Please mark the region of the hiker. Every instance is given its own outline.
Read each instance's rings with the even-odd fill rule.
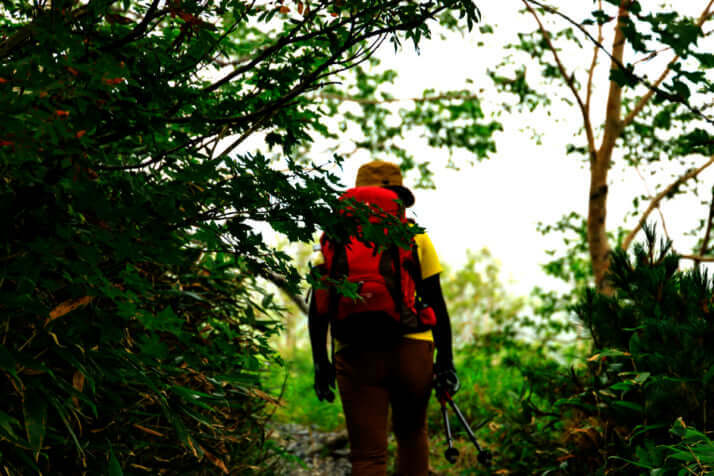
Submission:
[[[309,325],[315,376],[315,391],[320,400],[333,401],[336,378],[344,411],[351,449],[352,475],[386,475],[387,460],[388,414],[391,406],[392,427],[398,444],[397,475],[428,475],[428,444],[426,422],[427,405],[435,381],[453,395],[460,386],[453,364],[451,327],[440,284],[441,267],[433,245],[426,234],[417,234],[410,250],[393,246],[381,252],[351,236],[347,244],[332,243],[323,236],[321,242],[324,273],[335,279],[346,278],[358,283],[361,299],[351,299],[337,294],[335,287],[314,288],[310,302]],[[404,208],[412,206],[415,200],[411,191],[402,185],[402,176],[398,165],[376,160],[359,167],[355,186],[343,195],[399,217],[405,224]],[[331,325],[333,364],[328,356],[327,333]]]

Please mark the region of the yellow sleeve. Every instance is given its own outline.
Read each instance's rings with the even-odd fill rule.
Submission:
[[[415,238],[421,269],[421,277],[424,279],[433,276],[442,272],[442,268],[440,264],[438,256],[434,247],[430,239],[427,234],[417,234]]]

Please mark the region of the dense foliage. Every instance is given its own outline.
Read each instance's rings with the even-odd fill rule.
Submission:
[[[469,1],[244,2],[235,0],[47,1],[1,0],[0,17],[0,207],[5,224],[0,230],[0,469],[6,474],[121,474],[128,471],[155,474],[243,474],[259,471],[264,395],[260,389],[260,369],[275,357],[267,340],[278,328],[266,314],[275,304],[256,276],[279,276],[291,287],[301,280],[286,255],[267,246],[255,225],[266,224],[293,240],[310,240],[317,224],[334,227],[335,177],[304,160],[300,166],[291,155],[296,145],[322,129],[319,110],[303,94],[326,82],[331,74],[353,67],[368,58],[384,40],[414,40],[429,34],[428,21],[444,11],[453,11],[473,23],[478,13]],[[257,132],[284,153],[283,165],[277,167],[260,154],[245,149],[245,140]]]
[[[599,464],[604,470],[637,471],[632,465],[647,469],[664,468],[675,471],[686,465],[693,473],[700,474],[712,470],[714,447],[705,435],[696,431],[711,432],[714,428],[710,419],[714,407],[710,397],[714,392],[714,351],[707,344],[714,336],[714,316],[712,312],[712,283],[708,275],[697,268],[685,272],[678,270],[680,257],[671,252],[671,242],[662,242],[658,248],[653,230],[646,229],[646,243],[635,245],[632,261],[622,250],[614,254],[609,278],[616,292],[612,297],[590,292],[577,308],[578,315],[591,329],[597,353],[588,359],[588,373],[577,401],[582,411],[593,418],[592,430],[596,436]]]
[[[714,352],[707,344],[713,336],[712,296],[713,286],[709,276],[698,268],[679,270],[680,257],[671,251],[671,242],[664,240],[658,243],[652,228],[645,228],[645,242],[636,244],[630,257],[623,249],[615,252],[608,276],[614,295],[599,293],[591,286],[573,309],[592,334],[595,348],[589,353],[578,351],[565,360],[567,348],[561,347],[557,356],[539,339],[529,344],[517,339],[507,325],[497,331],[476,336],[475,345],[461,349],[462,360],[459,365],[465,382],[464,390],[457,396],[474,422],[491,417],[493,422],[480,434],[494,451],[496,468],[516,473],[561,474],[707,474],[714,470],[714,445],[711,441]],[[516,318],[515,325],[520,328],[528,323]]]

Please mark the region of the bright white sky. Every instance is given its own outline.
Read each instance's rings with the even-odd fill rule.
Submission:
[[[487,160],[457,171],[444,168],[449,154],[445,151],[415,151],[418,160],[427,160],[433,164],[436,190],[414,190],[417,204],[412,209],[420,224],[426,228],[444,262],[457,267],[465,261],[467,249],[489,248],[502,265],[503,277],[512,293],[526,296],[535,284],[548,288],[559,286],[542,272],[540,266],[549,259],[546,250],[562,246],[560,236],[543,237],[535,230],[538,220],[550,225],[570,211],[586,214],[589,175],[576,156],[565,156],[565,145],[571,141],[581,146],[582,139],[571,140],[581,121],[577,109],[565,107],[551,118],[543,112],[511,117],[501,116],[505,131],[497,135],[497,152]],[[483,35],[476,31],[464,37],[452,34],[445,40],[436,35],[429,41],[423,41],[418,56],[408,43],[396,55],[390,44],[385,44],[379,54],[383,67],[398,70],[399,76],[391,91],[398,98],[421,96],[423,90],[429,88],[440,90],[468,88],[475,91],[484,88],[482,95],[489,111],[495,111],[495,92],[485,72],[486,68],[497,64],[504,53],[500,46],[513,40],[516,31],[530,31],[535,26],[532,17],[516,13],[522,6],[522,1],[509,0],[500,2],[479,2],[485,22],[496,26],[494,35]],[[707,208],[696,200],[679,198],[663,206],[667,227],[678,251],[689,252],[695,239],[682,234],[693,228],[698,220],[706,216]],[[645,192],[643,181],[632,169],[625,176],[620,168],[611,171],[608,225],[613,230],[630,209],[633,196]],[[575,66],[589,64],[593,47],[583,38],[586,49],[561,52],[568,71]],[[344,185],[351,186],[359,166],[373,158],[359,151],[348,160],[342,173]],[[593,119],[596,124],[603,120],[604,101],[601,88],[593,103]],[[704,0],[678,1],[678,6],[691,10],[690,14],[697,15],[705,5]],[[700,185],[704,191],[710,188],[714,178],[713,169],[700,175]],[[570,4],[570,9],[591,8],[592,1],[550,3]],[[541,146],[535,143],[527,126],[533,126],[543,134]],[[652,75],[660,73],[662,61],[669,61],[671,54],[652,62]],[[601,65],[598,70],[600,83],[607,79],[607,69],[601,57]],[[650,192],[656,187],[655,178],[648,177]],[[604,32],[609,35],[613,25],[607,24]],[[573,18],[582,20],[583,13],[574,13]],[[474,84],[466,85],[465,78],[473,78]],[[406,185],[414,182],[414,177],[407,176]],[[630,217],[628,227],[637,223]],[[476,46],[482,40],[486,46]],[[707,191],[701,197],[708,199]]]

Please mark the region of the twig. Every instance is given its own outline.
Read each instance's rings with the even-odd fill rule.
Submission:
[[[277,400],[279,404],[284,396],[287,385],[287,381],[289,376],[289,370],[286,369],[285,377],[281,386],[281,390],[279,394]],[[268,414],[263,422],[263,425],[267,425],[273,417],[277,410],[280,405],[273,405],[273,410]]]
[[[639,167],[635,166],[635,169],[638,175],[644,184],[645,190],[648,196],[647,199],[652,199],[653,197],[645,178],[640,171]],[[658,203],[656,207],[660,216],[664,232],[667,239],[671,242],[670,236],[667,229],[665,219],[659,203]]]
[[[650,203],[648,207],[641,217],[637,224],[628,234],[622,244],[622,249],[626,250],[629,246],[637,233],[645,222],[647,218],[654,208],[673,190],[678,186],[687,181],[697,176],[714,162],[714,155],[707,162],[697,169],[693,169],[678,178],[655,196]]]
[[[561,75],[574,96],[582,113],[586,133],[591,160],[594,159],[596,149],[593,131],[588,111],[578,91],[575,86],[574,73],[571,75],[568,74],[550,38],[550,34],[545,28],[533,7],[528,2],[533,0],[522,0],[528,10],[537,22],[540,31],[550,50],[553,55]]]
[[[287,278],[275,272],[269,270],[265,270],[259,274],[273,283],[291,299],[306,316],[309,311],[308,305],[303,298],[293,293],[289,289]]]
[[[593,49],[593,55],[588,75],[587,87],[586,92],[586,101],[585,106],[588,117],[590,116],[590,108],[592,95],[592,91],[594,72],[597,65],[598,54],[600,50],[596,44]],[[603,33],[602,24],[598,22],[598,40],[601,44],[603,41]],[[598,0],[598,6],[599,10],[602,10],[602,0]]]
[[[712,222],[714,217],[714,187],[712,190],[712,200],[710,206],[707,224],[701,247],[700,248],[699,255],[704,255],[707,251],[709,244],[712,226]],[[698,266],[699,262],[695,262],[695,265]]]

